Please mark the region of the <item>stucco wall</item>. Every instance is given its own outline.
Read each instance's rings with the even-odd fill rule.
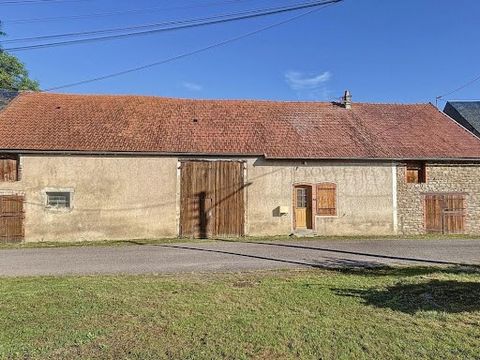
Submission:
[[[247,171],[248,175],[247,198],[248,217],[247,222],[247,233],[253,236],[290,234],[293,230],[293,221],[292,194],[294,184],[314,184],[324,182],[331,182],[337,185],[337,217],[324,217],[316,216],[314,233],[321,235],[347,235],[360,234],[367,235],[371,234],[380,235],[394,233],[394,219],[392,191],[393,187],[392,180],[394,174],[391,163],[350,163],[309,161],[305,164],[299,161],[267,161],[259,159],[248,161]],[[274,211],[279,206],[289,206],[289,215],[279,216]]]
[[[152,238],[176,236],[176,196],[177,158],[96,157],[80,156],[63,157],[59,156],[21,156],[22,172],[21,181],[10,183],[0,183],[0,193],[16,192],[25,194],[26,199],[25,216],[25,241],[67,241]],[[73,189],[72,209],[68,211],[58,211],[50,210],[45,207],[46,200],[44,192],[46,188]]]
[[[174,237],[178,235],[179,207],[179,179],[177,170],[178,158],[154,157],[37,156],[28,155],[21,157],[22,169],[21,181],[10,183],[0,183],[0,193],[20,193],[26,196],[25,219],[26,241],[69,241]],[[251,236],[272,235],[287,235],[293,232],[293,212],[292,197],[294,184],[332,182],[337,185],[337,217],[316,217],[314,233],[322,235],[373,234],[390,234],[394,232],[393,216],[392,167],[391,163],[358,163],[322,162],[268,161],[261,159],[246,159],[246,234]],[[58,211],[46,208],[45,190],[73,189],[72,210]],[[280,216],[276,210],[279,206],[288,206],[288,215]]]
[[[424,198],[423,193],[431,193],[462,192],[467,193],[466,198],[466,215],[465,232],[471,234],[480,234],[480,164],[449,164],[429,163],[426,167],[426,174],[427,182],[423,184],[406,184],[406,168],[404,164],[399,164],[397,174],[398,198],[398,220],[399,232],[405,234],[420,234],[425,233],[424,220]]]

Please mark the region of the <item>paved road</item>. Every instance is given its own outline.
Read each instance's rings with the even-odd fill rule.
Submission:
[[[478,240],[339,240],[335,241],[317,240],[302,240],[278,242],[245,242],[211,241],[203,243],[185,243],[158,245],[138,245],[115,247],[86,247],[19,249],[0,250],[0,276],[55,275],[73,274],[156,273],[198,272],[211,271],[235,271],[265,269],[311,267],[328,267],[390,265],[446,265],[463,264],[480,265],[480,239]]]

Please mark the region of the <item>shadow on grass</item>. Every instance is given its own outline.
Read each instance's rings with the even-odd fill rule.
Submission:
[[[380,308],[386,308],[410,314],[414,314],[419,311],[432,311],[452,313],[469,312],[480,311],[480,282],[476,282],[449,280],[429,280],[431,281],[419,283],[398,284],[382,289],[332,289],[337,295],[344,296],[361,298],[367,305],[371,305]]]
[[[388,308],[410,314],[414,314],[418,311],[434,311],[455,313],[471,311],[480,311],[480,282],[449,280],[431,280],[427,282],[413,283],[401,283],[382,289],[375,288],[367,289],[332,289],[337,295],[361,298],[367,305],[371,305],[381,308]],[[287,264],[326,270],[332,270],[347,274],[372,277],[387,276],[403,278],[433,274],[456,274],[460,275],[469,274],[480,275],[480,266],[456,264],[442,262],[426,261],[430,265],[418,266],[391,266],[382,264],[377,261],[365,260],[339,259],[334,257],[324,258],[318,261],[308,261],[297,259],[285,259],[268,256],[264,256],[214,249],[181,245],[157,245],[167,248],[181,249],[187,251],[205,252]],[[317,284],[308,284],[305,286],[314,286]]]
[[[470,274],[475,274],[480,275],[480,266],[474,265],[415,265],[388,265],[375,262],[335,259],[326,260],[321,261],[325,268],[329,268],[346,274],[366,276],[376,277],[383,276],[394,276],[407,277],[427,275],[434,273],[441,274],[451,274],[455,275]]]

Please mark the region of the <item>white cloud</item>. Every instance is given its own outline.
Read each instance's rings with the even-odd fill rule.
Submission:
[[[298,99],[304,98],[310,100],[327,100],[331,97],[330,94],[331,92],[326,85],[332,76],[331,72],[327,71],[318,74],[312,73],[307,73],[296,71],[289,71],[284,74],[286,83],[288,84],[290,88],[296,92]]]
[[[201,91],[203,90],[203,86],[199,84],[191,82],[182,82],[182,87],[190,91],[197,91],[195,92]]]
[[[297,91],[302,90],[312,90],[317,89],[322,86],[331,79],[331,73],[328,71],[318,74],[306,74],[301,72],[295,71],[289,71],[285,73],[285,79],[287,83],[292,89]]]

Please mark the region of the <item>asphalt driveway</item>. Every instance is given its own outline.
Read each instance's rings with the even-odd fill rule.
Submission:
[[[0,250],[0,276],[59,275],[73,274],[160,273],[223,271],[239,271],[265,269],[323,267],[327,268],[387,265],[419,265],[428,266],[451,265],[480,265],[480,240],[454,240],[297,240],[293,241],[255,242],[208,241],[203,243],[189,243],[100,247],[33,248],[27,249],[8,249]]]

